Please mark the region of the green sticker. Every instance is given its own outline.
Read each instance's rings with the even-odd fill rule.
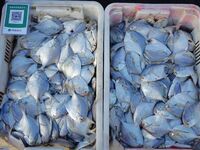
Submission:
[[[5,6],[5,13],[3,28],[3,34],[17,34],[21,35],[23,34],[27,34],[28,23],[29,19],[29,4],[21,4],[7,3]]]

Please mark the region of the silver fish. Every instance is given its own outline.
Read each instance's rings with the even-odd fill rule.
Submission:
[[[44,41],[49,38],[44,34],[38,31],[34,31],[32,32],[31,32],[25,36],[23,36],[23,37],[19,39],[20,43],[21,46],[26,49],[31,49],[31,50],[39,48],[43,41]]]
[[[94,63],[95,63],[95,58],[94,54],[97,54],[95,53],[93,54],[90,50],[91,49],[85,49],[87,50],[83,53],[79,53],[78,55],[81,61],[81,64],[84,65],[88,65]]]
[[[66,108],[70,117],[76,121],[78,122],[82,121],[87,117],[88,111],[88,105],[86,97],[83,97],[78,95],[74,93],[72,96],[71,100],[66,104]]]
[[[116,93],[115,89],[110,89],[109,102],[109,107],[112,108],[115,104],[117,101]]]
[[[58,118],[62,116],[67,114],[67,111],[65,107],[65,103],[64,102],[62,103],[63,102],[59,103],[58,101],[54,101],[53,103],[52,101],[52,107],[50,110],[46,110],[50,112],[47,112],[48,115],[53,118]]]
[[[142,81],[150,82],[151,81],[156,81],[167,77],[168,75],[169,69],[167,65],[163,64],[159,65],[153,65],[146,67],[142,73],[141,78]]]
[[[116,90],[116,95],[119,102],[124,112],[126,112],[128,109],[129,108],[132,96],[132,93],[134,89],[130,83],[125,80],[121,78],[117,80],[116,80],[115,84]]]
[[[28,97],[24,97],[24,98],[19,100],[19,103],[23,105],[25,108],[25,110],[26,114],[34,118],[36,116],[40,113],[41,110],[40,109],[39,104],[38,106],[37,102],[34,97],[30,96],[26,96]]]
[[[27,87],[31,95],[37,100],[43,96],[43,94],[49,90],[49,85],[48,80],[44,72],[40,71],[35,72],[30,78],[29,78],[27,83]]]
[[[128,52],[134,52],[140,55],[141,56],[142,56],[145,48],[146,43],[146,39],[139,33],[135,31],[128,31],[130,32],[126,32],[124,39],[125,51]]]
[[[97,46],[97,22],[94,20],[90,20],[88,24],[86,24],[86,28],[88,28],[84,31],[86,38],[87,36],[87,39],[89,42],[91,46],[92,50],[92,51],[96,50]]]
[[[143,57],[138,54],[134,52],[128,52],[126,55],[125,61],[126,63],[127,68],[129,73],[137,74],[141,74],[141,73],[145,67],[145,62]],[[120,59],[119,57],[119,59],[118,62]]]
[[[182,51],[186,51],[188,48],[188,40],[185,34],[180,30],[177,31],[172,35],[169,36],[167,45],[174,54],[175,54]]]
[[[63,47],[68,48],[69,42],[69,36],[70,38],[69,34],[68,34],[64,31],[61,32],[61,33],[57,35],[57,38],[56,36],[58,43],[59,41],[60,47],[65,48]],[[62,52],[61,51],[61,53],[62,53]]]
[[[37,121],[33,118],[27,115],[26,115],[24,111],[22,111],[23,115],[21,120],[20,121],[15,127],[16,130],[22,132],[24,134],[24,138],[26,142],[30,145],[34,145],[37,141],[39,136],[39,126]]]
[[[120,72],[115,70],[115,69],[111,67],[110,69],[110,73],[113,80],[116,80],[121,77],[122,79],[123,77]]]
[[[111,43],[118,43],[123,41],[125,34],[125,30],[124,32],[125,28],[125,22],[121,22],[111,27],[110,32],[110,37]]]
[[[67,38],[64,44],[64,46],[62,46],[59,59],[57,65],[60,70],[62,70],[62,66],[64,63],[68,58],[69,57],[72,55],[73,55],[72,49],[71,48],[69,44],[70,43],[69,36],[68,39]]]
[[[172,130],[169,134],[170,137],[177,142],[183,144],[187,143],[195,139],[195,138],[199,138],[198,137],[192,129],[184,126],[185,125],[180,125],[175,127],[172,129]]]
[[[68,135],[66,135],[73,139],[73,141],[79,143],[83,141],[84,140],[84,136],[79,135],[73,132],[69,131]]]
[[[66,79],[64,75],[61,73],[57,72],[53,77],[49,79],[50,89],[51,93],[59,93],[66,92],[64,91],[65,89],[63,87],[64,80]]]
[[[64,116],[60,118],[59,117],[59,121],[58,119],[57,122],[59,129],[59,136],[63,137],[67,135],[69,131],[68,132],[67,123],[67,117],[69,116],[66,115]]]
[[[164,138],[157,138],[152,135],[148,132],[146,130],[142,129],[142,133],[144,138],[144,147],[147,148],[157,148],[166,141],[165,140]]]
[[[128,145],[132,147],[140,147],[142,146],[144,141],[143,140],[142,132],[141,131],[138,125],[126,123],[127,122],[122,122],[121,125],[121,133],[120,137],[121,141],[122,141]]]
[[[10,99],[17,100],[27,96],[28,95],[26,91],[26,80],[16,80],[12,82],[8,85],[7,91],[7,95]]]
[[[194,66],[185,67],[177,66],[176,66],[174,70],[174,74],[178,77],[182,78],[187,77],[191,77],[195,85],[197,84],[198,78],[196,73],[194,69]]]
[[[57,20],[54,18],[50,16],[44,16],[35,27],[36,29],[45,34],[49,36],[52,35],[56,34],[62,30],[63,30],[64,27],[62,23],[58,20]]]
[[[127,27],[129,30],[133,30],[136,31],[142,35],[143,35],[146,39],[149,33],[152,29],[152,26],[148,24],[145,20],[137,20],[139,21],[134,21]]]
[[[141,102],[145,100],[141,92],[138,91],[134,93],[131,99],[130,105],[130,109],[132,113],[135,113],[135,111],[137,107]]]
[[[141,89],[144,94],[146,97],[147,98],[157,100],[167,101],[166,100],[168,92],[167,86],[166,88],[165,85],[158,81],[155,82],[142,82],[141,85]]]
[[[135,112],[134,113],[134,123],[140,125],[143,119],[144,119],[152,115],[153,115],[153,110],[155,103],[153,103],[141,102],[136,108]]]
[[[13,102],[11,106],[13,111],[14,112],[12,112],[14,117],[17,122],[19,122],[21,119],[23,114],[22,113],[20,106],[20,104],[16,102]]]
[[[52,127],[51,140],[56,140],[58,138],[59,134],[59,128],[56,122],[57,121],[52,120]]]
[[[2,120],[3,120],[5,124],[9,126],[10,128],[14,128],[13,127],[16,122],[15,118],[14,117],[13,112],[14,110],[12,108],[12,103],[10,102],[6,102],[2,105],[1,112]]]
[[[91,80],[94,75],[95,71],[95,69],[93,65],[85,65],[87,66],[83,66],[81,69],[81,77],[86,81],[87,85]]]
[[[71,78],[76,77],[74,76],[79,76],[81,72],[81,62],[78,56],[76,55],[73,55],[69,56],[67,60],[66,60],[62,66],[62,70],[66,77],[70,79]]]
[[[121,121],[120,120],[124,118],[124,114],[120,107],[115,107],[111,108],[109,113],[109,117],[110,121],[109,119],[109,124],[111,128],[111,130],[115,131],[114,132],[114,134],[117,134],[114,136],[118,136],[120,132],[121,125]]]
[[[69,101],[71,98],[68,94],[58,94],[54,95],[55,100],[52,105],[51,107],[50,114],[52,118],[58,118],[66,114],[67,114],[67,110],[66,110],[65,106]]]
[[[122,78],[123,76],[123,78],[131,83],[133,82],[133,80],[131,74],[128,73],[128,70],[126,66],[119,71],[121,75]]]
[[[177,118],[169,112],[167,110],[164,102],[158,102],[155,106],[153,112],[154,110],[154,114],[159,116],[163,117],[168,120],[176,120]]]
[[[132,74],[131,73],[131,77],[132,81],[131,82],[134,87],[139,88],[140,88],[141,84],[141,79],[140,75]]]
[[[70,89],[74,89],[72,90],[74,91],[78,94],[82,96],[84,96],[88,95],[89,91],[89,88],[85,80],[80,76],[76,76],[70,80],[69,83]]]
[[[71,118],[69,117],[67,117],[67,122],[68,130],[70,130],[72,132],[82,136],[88,136],[86,135],[90,133],[90,129],[91,127],[94,123],[93,121],[88,118],[87,117],[84,121],[80,122],[77,122]]]
[[[89,136],[85,137],[84,141],[83,141],[78,144],[76,149],[79,150],[80,149],[91,150],[95,150],[95,146],[96,145],[92,146],[94,144],[95,140],[96,134],[90,134]]]
[[[167,31],[162,28],[151,28],[150,32],[148,34],[148,39],[155,39],[165,44],[167,42],[168,36],[169,36]]]
[[[81,20],[75,19],[74,20],[70,20],[66,21],[63,23],[64,27],[64,31],[68,34],[71,35],[79,33],[85,30],[86,26],[86,25],[84,21],[80,19]]]
[[[133,115],[131,111],[130,112],[130,108],[129,111],[125,112],[124,115],[124,120],[126,123],[130,123],[134,124]]]
[[[159,82],[165,86],[167,90],[168,91],[169,91],[171,84],[171,79],[170,81],[169,77],[167,77],[165,78],[160,80]]]
[[[36,63],[32,65],[27,69],[26,73],[26,76],[29,77],[38,70],[38,66]]]
[[[112,46],[110,52],[111,50],[111,59],[113,56],[116,52],[118,50],[123,47],[124,47],[124,43],[122,42],[118,43],[116,43],[116,44]]]
[[[114,56],[110,59],[112,59],[111,62],[112,66],[115,70],[119,70],[118,71],[122,69],[126,66],[125,60],[125,56],[126,56],[124,48],[120,48],[119,50],[115,52]]]
[[[45,73],[48,78],[52,78],[58,71],[58,67],[57,69],[56,65],[51,65],[47,67],[44,69],[44,71]]]
[[[173,120],[169,120],[169,125],[170,123],[171,128],[173,128],[182,124],[182,123],[181,119],[177,118]]]
[[[78,55],[81,61],[82,65],[86,65],[91,64],[94,60],[94,56],[91,51],[91,47],[89,43],[83,33],[80,33],[78,34],[72,39],[70,43],[70,47],[71,47],[74,53]]]
[[[181,86],[181,92],[185,92],[189,95],[194,99],[198,100],[198,89],[197,88],[191,79],[186,80],[185,82],[181,82],[180,88]]]
[[[87,96],[84,96],[87,98],[88,104],[89,109],[92,109],[93,106],[92,105],[94,104],[95,98],[95,91],[90,87],[89,86],[89,91]]]
[[[195,64],[195,58],[194,54],[190,53],[192,52],[187,51],[183,51],[183,52],[176,53],[174,56],[174,63],[180,66],[184,66],[182,67],[187,66],[191,66]]]
[[[168,111],[177,117],[179,117],[180,118],[183,112],[184,108],[188,102],[188,104],[191,104],[195,103],[195,100],[185,93],[180,93],[176,95],[175,95],[166,102],[166,107]]]
[[[50,138],[52,130],[52,122],[51,118],[49,118],[45,115],[44,114],[40,114],[38,117],[39,127],[40,127],[40,131],[42,142],[46,143],[47,142],[51,139]]]
[[[195,43],[194,43],[192,35],[190,33],[183,31],[182,31],[186,36],[188,40],[188,51],[191,51],[191,53],[194,49]]]
[[[15,58],[14,56],[14,60],[13,58],[10,65],[10,71],[12,75],[17,76],[22,76],[26,75],[26,72],[29,67],[34,64],[34,61],[32,59],[24,57],[25,56],[16,56]]]
[[[165,147],[163,148],[171,148],[176,142],[172,139],[171,139],[169,135],[165,135],[164,138],[165,138],[165,142],[163,146]]]
[[[147,45],[145,49],[144,54],[145,58],[152,63],[167,61],[168,60],[170,55],[171,55],[171,51],[166,47],[168,46],[166,46],[159,41],[155,39],[151,39]]]
[[[186,105],[186,106],[183,112],[182,118],[183,122],[184,125],[188,127],[190,127],[194,130],[197,135],[199,135],[200,133],[200,129],[199,120],[200,122],[199,111],[200,105],[199,103],[196,103],[189,105],[190,104]]]
[[[43,67],[46,67],[47,66],[58,62],[60,55],[60,46],[57,40],[57,39],[54,38],[50,40],[43,44],[42,45],[37,51],[35,55],[35,57],[38,57],[38,59],[41,63]]]
[[[168,132],[172,129],[171,128],[169,124],[166,119],[162,117],[157,115],[152,115],[154,116],[151,116],[147,118],[145,118],[142,122],[142,127],[154,136],[158,138],[159,138],[168,133],[170,133]]]
[[[173,80],[171,85],[169,89],[168,96],[170,98],[175,95],[181,92],[181,83],[183,81],[179,78],[175,77]]]

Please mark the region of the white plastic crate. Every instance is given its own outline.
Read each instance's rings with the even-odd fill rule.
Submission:
[[[102,150],[103,142],[103,30],[104,12],[103,8],[99,3],[90,1],[31,1],[33,2],[28,1],[31,7],[31,15],[49,14],[50,15],[61,17],[67,16],[75,18],[82,18],[83,16],[97,21],[97,45],[96,54],[97,54],[95,59],[97,63],[96,70],[96,96],[95,100],[97,109],[96,110],[96,149]],[[1,104],[3,96],[6,90],[7,83],[9,76],[9,65],[11,57],[13,50],[13,36],[0,36],[0,104]],[[19,149],[47,149],[66,149],[61,146],[50,147],[44,148],[46,147],[38,147],[30,148],[32,147],[25,148],[21,141],[20,141],[10,136],[9,137],[5,137],[6,141],[14,146]],[[0,143],[0,147],[6,146]]]
[[[110,80],[110,26],[117,23],[121,22],[124,16],[130,18],[128,17],[133,18],[133,17],[138,18],[136,19],[142,18],[148,15],[158,16],[168,16],[170,21],[173,21],[174,24],[180,24],[188,28],[193,29],[192,35],[196,45],[194,52],[196,59],[197,70],[198,78],[200,75],[200,10],[198,6],[190,4],[145,4],[123,3],[114,3],[107,6],[107,7],[105,11],[105,28],[104,33],[105,31],[104,40],[105,40],[104,47],[104,148],[102,149],[109,149],[109,102]],[[113,144],[110,148],[114,150],[119,149],[124,149],[122,146],[118,145],[120,143],[113,143]],[[144,148],[139,148],[142,149]]]

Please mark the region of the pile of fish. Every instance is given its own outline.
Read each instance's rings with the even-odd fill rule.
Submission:
[[[10,78],[8,84],[6,93],[0,111],[0,131],[11,135],[22,140],[26,146],[32,146],[56,142],[61,143],[66,147],[80,149],[89,146],[94,146],[96,134],[95,116],[95,101],[96,83],[95,72],[96,68],[95,55],[97,44],[96,33],[97,35],[97,24],[95,20],[67,18],[58,18],[46,15],[45,16],[36,18],[33,17],[30,26],[30,31],[27,35],[16,38],[16,45],[14,49],[13,56],[10,65]]]
[[[196,73],[195,58],[193,51],[195,45],[191,33],[180,27],[168,25],[166,20],[156,20],[141,19],[132,21],[123,21],[110,27],[111,56],[110,77],[110,125],[111,139],[119,141],[124,147],[136,147],[159,148],[179,147],[188,148],[200,137],[200,120],[199,85],[198,77]]]

